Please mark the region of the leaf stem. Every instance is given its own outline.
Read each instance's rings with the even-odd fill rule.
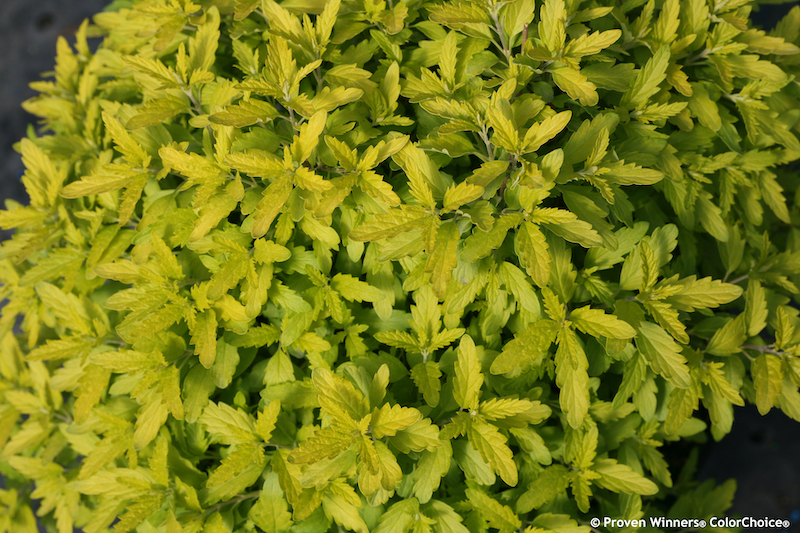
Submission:
[[[749,278],[749,274],[745,274],[732,280],[726,283],[735,284],[736,284]]]
[[[226,506],[231,505],[237,505],[244,501],[257,498],[261,491],[254,491],[252,492],[238,495],[230,499],[216,504],[204,510],[203,514],[207,515],[216,511]]]
[[[486,147],[487,153],[489,160],[495,160],[494,148],[491,144],[488,137],[488,130],[485,126],[482,131],[478,133],[480,137],[483,141]]]
[[[492,28],[498,35],[500,39],[501,45],[500,47],[504,55],[509,66],[511,65],[511,54],[510,49],[506,40],[504,33],[504,29],[502,25],[499,20],[496,10],[490,10],[490,15],[494,23],[494,28]]]
[[[740,346],[743,349],[748,349],[760,352],[761,353],[767,353],[775,355],[780,357],[783,356],[783,353],[774,349],[774,345],[764,345],[764,346],[749,344],[744,344]]]

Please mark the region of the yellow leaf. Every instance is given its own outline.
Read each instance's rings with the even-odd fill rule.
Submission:
[[[385,404],[379,409],[375,409],[371,418],[372,435],[378,439],[388,436],[393,436],[399,431],[412,425],[422,419],[422,415],[417,409],[404,407],[397,405],[391,406]]]
[[[456,185],[452,185],[445,191],[443,203],[443,213],[454,210],[481,197],[484,191],[483,187],[469,183],[465,181]]]
[[[513,454],[506,444],[507,438],[500,433],[496,427],[476,418],[469,427],[467,435],[470,442],[497,474],[510,486],[516,486],[518,479],[517,467],[513,460]]]
[[[458,244],[460,240],[460,230],[454,221],[450,220],[441,224],[436,233],[436,243],[434,249],[429,255],[426,264],[425,270],[432,273],[431,280],[434,291],[439,298],[443,298],[447,289],[447,285],[452,277],[451,274],[457,263],[456,254]]]
[[[548,245],[544,236],[537,225],[530,222],[524,222],[517,232],[515,240],[520,259],[526,271],[538,286],[543,287],[547,285],[550,277],[550,267],[551,259],[548,250]]]
[[[553,77],[554,83],[565,92],[574,100],[579,100],[582,105],[591,107],[597,105],[599,98],[595,85],[586,78],[579,70],[566,66],[558,66],[549,70]]]

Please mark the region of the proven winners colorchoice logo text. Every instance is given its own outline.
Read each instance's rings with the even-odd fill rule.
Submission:
[[[749,517],[736,518],[724,517],[712,517],[708,520],[693,518],[669,518],[660,516],[638,519],[619,519],[606,516],[601,519],[596,516],[590,520],[591,527],[615,527],[619,528],[632,527],[649,527],[662,529],[703,529],[707,526],[718,528],[757,528],[780,529],[789,527],[790,523],[789,519],[780,519],[765,517],[761,518]]]

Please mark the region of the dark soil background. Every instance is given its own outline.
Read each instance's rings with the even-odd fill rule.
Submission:
[[[35,123],[35,118],[21,108],[22,102],[36,94],[27,84],[39,79],[42,72],[53,70],[56,41],[60,34],[72,42],[74,33],[83,19],[101,10],[108,2],[104,0],[0,0],[0,206],[8,198],[26,203],[27,196],[19,180],[23,171],[21,159],[11,146],[25,135],[28,124]],[[737,408],[732,433],[720,442],[708,445],[701,455],[699,475],[701,479],[713,478],[720,482],[730,478],[737,479],[738,488],[730,516],[789,518],[793,522],[788,531],[800,533],[800,425],[776,410],[762,418],[752,406]],[[765,5],[752,15],[756,25],[765,29],[772,27],[796,2],[783,5]],[[9,237],[9,232],[0,232],[0,240]]]

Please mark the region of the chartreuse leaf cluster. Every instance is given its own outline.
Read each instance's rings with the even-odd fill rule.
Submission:
[[[753,2],[697,0],[124,0],[82,25],[74,44],[59,40],[53,77],[33,84],[39,95],[24,104],[41,122],[19,143],[29,204],[7,203],[0,226],[17,232],[0,246],[0,473],[0,531],[102,532],[429,533],[589,533],[588,517],[721,516],[736,485],[692,482],[698,454],[670,451],[670,443],[721,438],[731,430],[735,406],[751,403],[763,414],[775,408],[800,421],[800,241],[797,179],[788,165],[800,158],[799,7],[768,33],[749,24]]]

